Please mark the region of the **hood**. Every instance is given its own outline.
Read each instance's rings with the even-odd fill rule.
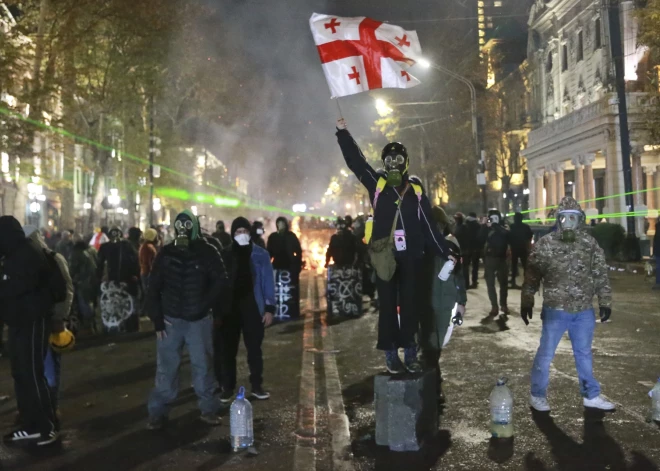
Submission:
[[[582,211],[582,210],[579,204],[573,197],[569,196],[563,197],[558,206],[556,211],[557,213],[570,210],[575,211]]]
[[[289,222],[286,218],[281,216],[276,219],[276,227],[281,221],[284,222],[286,225],[286,229],[288,232],[289,228]]]
[[[245,229],[249,232],[251,230],[251,226],[249,220],[244,217],[237,217],[232,223],[231,228],[231,232],[230,236],[233,238],[237,230],[241,228]]]
[[[128,239],[133,242],[139,242],[140,239],[142,235],[142,231],[139,228],[135,227],[130,227],[128,231]]]
[[[36,242],[43,248],[48,248],[42,235],[40,231],[36,227],[32,226],[25,226],[23,229],[26,237]]]
[[[0,255],[5,255],[13,252],[25,241],[26,237],[21,225],[15,217],[11,216],[2,216],[0,219]]]
[[[192,233],[190,239],[192,241],[197,240],[200,236],[201,233],[199,221],[197,217],[190,210],[186,209],[177,215],[177,220],[180,215],[185,215],[192,220],[193,226]]]

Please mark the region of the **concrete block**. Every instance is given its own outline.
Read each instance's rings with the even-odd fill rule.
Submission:
[[[435,372],[430,370],[423,373],[417,374],[396,375],[380,374],[375,377],[374,384],[374,402],[376,422],[376,434],[375,438],[378,445],[387,446],[393,451],[417,451],[422,448],[423,444],[437,433],[438,425],[437,403],[435,377]]]

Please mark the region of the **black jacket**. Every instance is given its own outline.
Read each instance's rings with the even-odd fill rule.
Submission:
[[[219,241],[223,249],[227,248],[227,247],[231,246],[232,242],[232,238],[230,234],[226,232],[214,232],[212,235],[215,239]]]
[[[208,315],[210,310],[215,307],[219,298],[228,286],[228,279],[224,263],[217,249],[201,237],[189,243],[188,248],[176,247],[173,242],[165,246],[155,259],[150,277],[147,306],[148,315],[154,323],[156,331],[165,330],[164,317],[178,318],[188,321],[197,321]]]
[[[53,303],[48,284],[50,268],[40,244],[34,240],[26,238],[19,221],[10,216],[2,216],[0,220],[0,306],[1,319],[9,325],[17,325],[50,316],[53,308]]]
[[[499,224],[492,224],[491,227],[483,226],[482,232],[482,236],[485,241],[484,251],[484,255],[488,257],[506,258],[508,249],[511,245],[511,239],[509,231],[506,228]]]
[[[97,279],[102,280],[106,263],[107,261],[107,281],[122,282],[126,283],[128,292],[133,295],[137,295],[138,285],[138,280],[140,276],[140,270],[138,254],[129,240],[123,239],[115,242],[109,242],[102,244],[99,250],[97,260]]]
[[[302,249],[298,238],[295,233],[291,232],[288,228],[288,221],[284,218],[278,218],[277,222],[283,221],[287,223],[287,228],[285,232],[276,232],[271,234],[268,239],[267,246],[267,250],[272,258],[273,268],[277,270],[287,270],[296,274],[300,273],[302,266]]]
[[[404,252],[405,256],[420,258],[424,253],[425,240],[436,255],[448,260],[449,253],[447,245],[444,238],[440,233],[431,215],[431,205],[426,195],[422,195],[421,202],[411,187],[405,194],[400,205],[403,222],[405,229],[407,250]],[[368,191],[370,200],[373,206],[376,189],[380,176],[367,162],[355,141],[347,130],[339,130],[336,135],[347,166],[353,172]],[[399,198],[397,191],[390,186],[386,186],[379,196],[374,213],[374,220],[372,234],[372,240],[376,240],[390,237]],[[395,228],[403,229],[400,217]]]
[[[521,251],[526,251],[533,237],[533,232],[528,224],[520,222],[514,222],[510,227],[510,232],[511,244],[512,250]]]
[[[357,262],[356,257],[358,249],[358,240],[350,230],[344,229],[332,236],[326,253],[326,264],[332,259],[336,267],[348,267],[353,265]]]
[[[464,255],[467,255],[476,251],[480,251],[483,245],[480,241],[480,236],[481,226],[475,218],[469,217],[463,222],[455,227],[455,236],[459,243],[461,250]]]

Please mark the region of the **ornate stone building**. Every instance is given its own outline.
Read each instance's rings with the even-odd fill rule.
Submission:
[[[552,206],[563,196],[570,193],[582,202],[589,216],[602,215],[610,221],[625,224],[625,218],[619,215],[626,212],[619,128],[618,102],[614,88],[614,75],[607,12],[600,0],[537,0],[530,12],[528,46],[529,78],[531,86],[531,117],[534,128],[528,135],[527,149],[523,150],[529,173],[530,207],[537,210],[532,214],[544,220]],[[645,50],[636,44],[637,29],[633,2],[622,2],[620,6],[626,81],[628,117],[632,150],[633,190],[640,190],[660,186],[656,169],[660,163],[660,155],[649,140],[644,114],[649,96],[642,91],[646,75],[647,59]],[[635,211],[658,208],[659,191],[635,193]],[[638,217],[637,234],[644,235],[644,219]],[[653,224],[649,233],[655,233]]]

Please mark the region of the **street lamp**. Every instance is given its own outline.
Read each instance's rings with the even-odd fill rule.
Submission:
[[[375,106],[378,113],[381,117],[385,117],[393,112],[393,110],[387,103],[384,99],[380,98],[378,98],[375,102]]]
[[[476,90],[472,82],[468,79],[442,66],[432,63],[425,58],[421,58],[416,61],[422,68],[432,68],[452,77],[468,86],[471,96],[471,107],[472,127],[472,131],[475,148],[476,159],[481,162],[482,160],[478,138],[477,117],[477,111]],[[486,193],[486,187],[484,184],[482,195],[484,212],[487,208]]]

